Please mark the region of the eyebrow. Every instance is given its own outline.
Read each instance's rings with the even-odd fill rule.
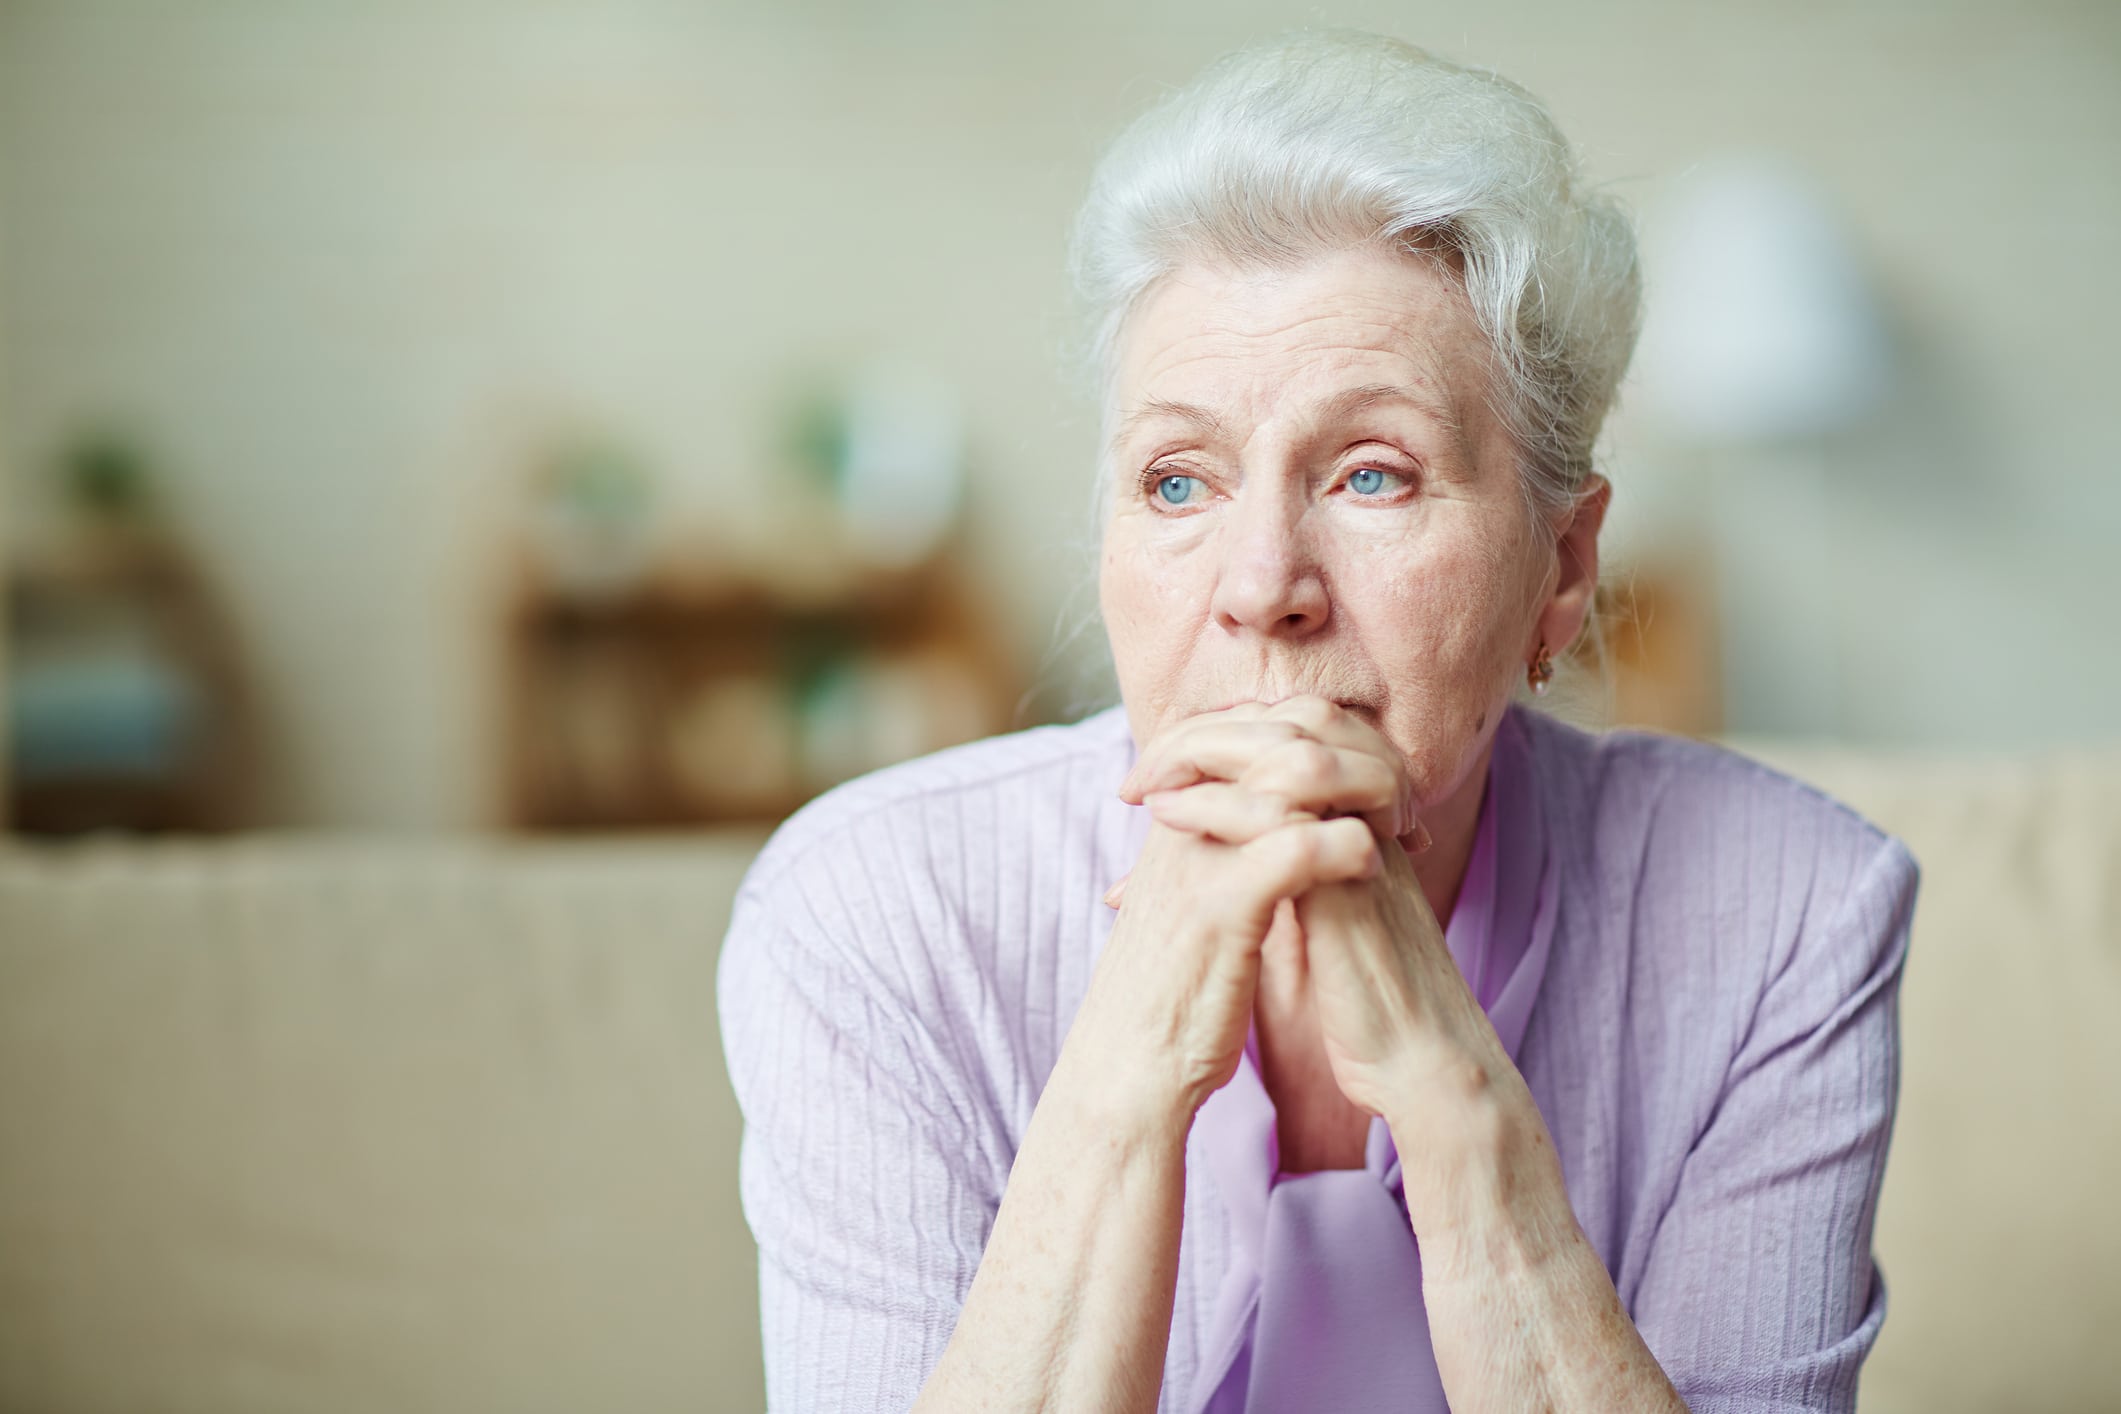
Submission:
[[[1175,420],[1189,424],[1211,439],[1222,437],[1224,422],[1215,412],[1201,406],[1153,398],[1123,419],[1111,437],[1108,446],[1117,447],[1145,423],[1163,420]]]
[[[1350,417],[1379,406],[1397,404],[1412,408],[1455,436],[1462,436],[1463,428],[1458,416],[1448,403],[1421,387],[1378,383],[1354,386],[1332,396],[1318,410],[1319,421]],[[1212,410],[1199,405],[1156,399],[1150,400],[1123,419],[1109,441],[1116,448],[1145,423],[1168,419],[1186,423],[1213,440],[1224,433],[1224,420]]]
[[[1446,402],[1424,388],[1389,384],[1368,384],[1343,391],[1327,401],[1320,411],[1322,418],[1348,417],[1381,405],[1398,404],[1410,407],[1455,435],[1462,434],[1463,428],[1455,410]]]

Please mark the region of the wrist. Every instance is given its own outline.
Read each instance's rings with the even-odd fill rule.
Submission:
[[[1405,1201],[1422,1249],[1425,1281],[1446,1284],[1472,1277],[1537,1270],[1581,1238],[1543,1117],[1520,1086],[1483,1085],[1450,1100],[1386,1116],[1400,1157]]]
[[[1114,1062],[1114,1054],[1099,1047],[1078,1045],[1073,1034],[1064,1046],[1039,1102],[1039,1112],[1051,1111],[1056,1122],[1080,1141],[1134,1151],[1182,1150],[1198,1106],[1176,1081],[1167,1082],[1151,1069]]]

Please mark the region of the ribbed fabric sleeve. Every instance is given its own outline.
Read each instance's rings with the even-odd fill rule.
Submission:
[[[1132,750],[1123,734],[1086,759],[1082,730],[1021,733],[875,775],[813,804],[777,832],[741,887],[719,968],[718,997],[732,1080],[745,1116],[740,1191],[760,1252],[760,1289],[769,1407],[779,1410],[883,1410],[909,1407],[948,1339],[994,1219],[1015,1151],[1087,979],[1089,932],[1102,925],[1104,877],[1130,846],[1108,759]]]
[[[1918,875],[1914,860],[1897,840],[1886,839],[1844,886],[1829,891],[1830,911],[1799,932],[1795,945],[1776,960],[1755,1014],[1722,1081],[1720,1102],[1680,1168],[1677,1190],[1656,1231],[1632,1312],[1645,1339],[1695,1414],[1854,1410],[1859,1367],[1884,1324],[1886,1292],[1869,1248],[1899,1087],[1898,996]]]
[[[727,1021],[733,1079],[748,1114],[740,1185],[760,1249],[761,1311],[768,1361],[769,1405],[787,1409],[900,1409],[909,1406],[948,1338],[998,1205],[1000,1185],[980,1162],[978,1137],[944,1045],[938,1044],[861,959],[835,952],[814,916],[765,917],[753,895],[743,901],[738,925],[754,943],[726,955],[722,987],[746,1002]],[[798,898],[785,911],[808,915]]]
[[[1897,999],[1918,875],[1905,848],[1821,793],[1716,746],[1646,733],[1587,734],[1519,705],[1541,806],[1561,867],[1551,961],[1517,1059],[1554,1138],[1576,1216],[1657,1358],[1695,1411],[1852,1410],[1857,1372],[1883,1321],[1884,1290],[1869,1246],[1898,1085]],[[745,1114],[741,1192],[758,1242],[769,1407],[803,1414],[906,1409],[941,1354],[976,1268],[1016,1151],[1112,922],[1099,895],[1132,865],[1147,823],[1114,794],[1134,754],[1123,715],[1112,710],[1078,725],[1000,737],[879,773],[818,800],[778,831],[747,877],[723,951],[718,998],[732,1078]],[[1228,1219],[1199,1153],[1189,1154],[1178,1282],[1160,1410],[1182,1409],[1229,1254]]]

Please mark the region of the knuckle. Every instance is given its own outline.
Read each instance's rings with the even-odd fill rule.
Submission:
[[[1368,849],[1372,837],[1368,824],[1359,817],[1349,816],[1328,823],[1328,828],[1333,831],[1333,844],[1351,854],[1358,854]]]
[[[1307,825],[1275,830],[1262,835],[1245,848],[1266,871],[1278,876],[1307,868],[1315,858],[1316,843],[1313,837],[1313,828]]]
[[[1285,719],[1299,726],[1313,730],[1321,729],[1331,724],[1339,710],[1328,700],[1313,693],[1289,698],[1279,705],[1278,711]]]
[[[1336,763],[1334,753],[1321,743],[1306,738],[1292,743],[1287,749],[1287,758],[1290,768],[1303,777],[1309,779],[1323,779],[1331,773]]]
[[[1314,826],[1290,830],[1292,862],[1306,871],[1313,871],[1319,867],[1328,837],[1326,833]]]
[[[1320,870],[1341,871],[1359,866],[1367,854],[1372,836],[1368,823],[1359,817],[1349,816],[1327,822],[1322,827],[1316,845],[1317,857],[1313,867]]]
[[[1264,789],[1250,793],[1250,798],[1255,804],[1256,811],[1263,820],[1277,822],[1285,820],[1295,813],[1294,803],[1288,795],[1274,789]]]

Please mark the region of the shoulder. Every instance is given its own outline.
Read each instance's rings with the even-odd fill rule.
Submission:
[[[1810,784],[1717,743],[1650,730],[1626,728],[1594,733],[1521,705],[1511,710],[1525,734],[1551,824],[1581,845],[1615,833],[1628,840],[1654,836],[1674,850],[1699,855],[1729,841],[1733,830],[1758,845],[1795,836],[1816,842],[1824,853],[1861,862],[1900,843],[1851,807]],[[1595,854],[1610,855],[1617,851],[1593,848]]]
[[[897,871],[963,863],[966,851],[989,849],[1035,825],[1087,824],[1113,796],[1134,754],[1124,712],[1113,707],[1071,725],[1038,727],[962,745],[880,770],[828,791],[791,816],[769,839],[746,877],[743,892],[757,897],[801,880],[805,874],[852,860]]]
[[[1890,1054],[1893,1006],[1906,960],[1918,870],[1904,843],[1816,787],[1720,745],[1648,731],[1591,733],[1532,711],[1522,719],[1562,884],[1550,962],[1527,1042],[1559,1147],[1635,1221],[1654,1223],[1688,1157],[1738,1084],[1778,1054],[1807,1071],[1804,1083],[1850,1113],[1891,1104],[1892,1066],[1875,1064],[1880,1040]],[[1618,1230],[1606,1230],[1607,1256],[1620,1262]],[[1631,1155],[1600,1169],[1598,1154]]]
[[[1786,968],[1800,948],[1844,952],[1848,965],[1862,968],[1902,930],[1920,871],[1904,843],[1817,787],[1715,743],[1646,730],[1587,731],[1541,713],[1518,708],[1547,818],[1572,869],[1575,890],[1598,899],[1605,919],[1625,924],[1633,947],[1665,950],[1675,970],[1712,970],[1726,987],[1746,975],[1759,987]]]
[[[1084,974],[1096,931],[1111,926],[1100,896],[1123,868],[1130,812],[1115,793],[1134,753],[1125,718],[1115,709],[1071,726],[1038,728],[955,748],[878,772],[828,792],[792,817],[769,840],[740,888],[718,965],[717,998],[732,1073],[741,1097],[800,1082],[772,1073],[789,1042],[787,1017],[803,1018],[823,1038],[818,1047],[871,1078],[887,1076],[984,1145],[1005,1176],[1011,1135],[1026,1117]]]
[[[1133,811],[1116,792],[1134,754],[1125,715],[1114,709],[1069,726],[1038,728],[958,747],[871,774],[827,793],[791,817],[768,841],[739,889],[720,967],[724,986],[737,992],[759,980],[829,990],[842,1005],[889,1006],[948,1030],[1053,1010],[1109,916],[1100,896],[1126,867]]]

